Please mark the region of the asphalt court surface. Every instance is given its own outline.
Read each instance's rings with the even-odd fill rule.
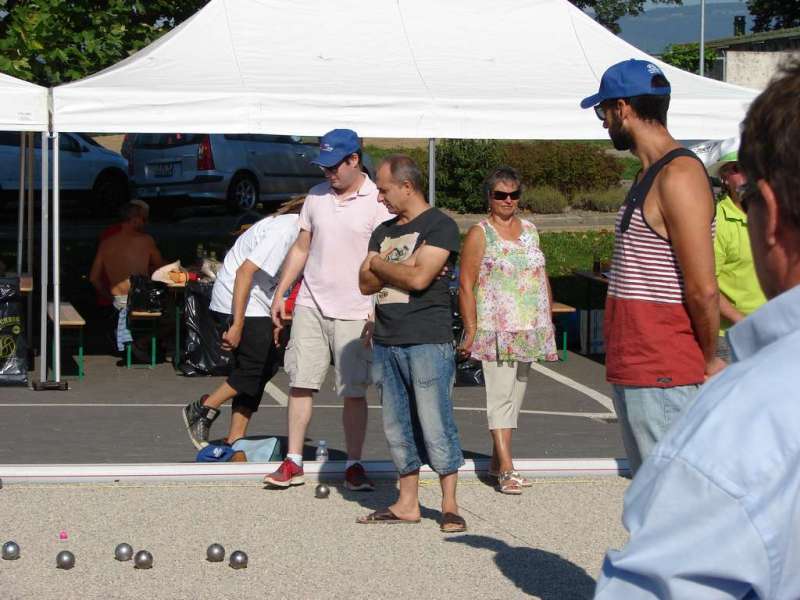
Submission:
[[[116,366],[117,358],[90,355],[86,360],[86,376],[83,382],[68,376],[69,391],[36,392],[24,388],[0,387],[0,464],[51,464],[193,462],[196,453],[185,432],[180,412],[183,404],[213,390],[223,378],[201,377],[191,378],[176,375],[168,362],[153,369],[137,368],[129,370]],[[567,362],[542,363],[530,374],[528,390],[513,443],[516,458],[612,458],[625,456],[611,403],[611,387],[605,382],[603,365],[571,352]],[[466,458],[487,458],[491,449],[486,423],[484,388],[480,387],[456,387],[454,395],[455,415]],[[319,439],[328,441],[331,459],[344,459],[344,440],[341,423],[341,402],[334,393],[331,372],[327,383],[315,397],[315,408],[304,453],[311,459]],[[251,422],[249,437],[277,436],[285,445],[287,376],[281,371],[269,384],[260,409]],[[364,459],[389,460],[389,455],[382,429],[381,410],[372,388],[366,397],[370,407]],[[230,412],[225,408],[212,429],[212,438],[226,435]]]

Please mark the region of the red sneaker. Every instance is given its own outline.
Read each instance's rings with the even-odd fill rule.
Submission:
[[[304,473],[303,468],[295,464],[292,460],[286,459],[281,464],[278,469],[274,472],[265,476],[263,482],[277,487],[286,488],[290,486],[301,485],[305,483],[304,478]]]
[[[374,484],[367,476],[365,471],[361,463],[355,463],[345,470],[345,487],[352,491],[374,491]]]

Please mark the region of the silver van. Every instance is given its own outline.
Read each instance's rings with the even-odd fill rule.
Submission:
[[[130,141],[129,175],[136,195],[147,201],[189,198],[194,201],[223,202],[232,213],[253,209],[258,202],[282,201],[296,194],[304,193],[324,179],[321,170],[310,162],[318,156],[318,138],[300,138],[282,135],[244,134],[135,134]]]

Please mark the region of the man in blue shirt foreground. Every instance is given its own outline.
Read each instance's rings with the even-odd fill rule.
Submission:
[[[629,543],[620,551],[608,551],[594,598],[635,600],[644,598],[705,599],[743,598],[800,599],[800,384],[797,371],[800,366],[800,61],[794,60],[752,104],[745,119],[739,158],[749,181],[743,200],[757,275],[769,302],[727,333],[734,363],[703,386],[698,398],[655,448],[626,493],[623,523],[630,533]]]

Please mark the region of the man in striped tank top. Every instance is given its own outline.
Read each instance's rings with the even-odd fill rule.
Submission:
[[[619,212],[615,228],[616,237],[605,314],[606,364],[608,381],[613,384],[615,404],[631,469],[634,475],[654,446],[691,402],[703,381],[723,368],[725,364],[715,356],[719,323],[719,294],[715,276],[713,247],[714,201],[707,173],[698,158],[672,138],[666,127],[671,88],[660,68],[650,62],[632,59],[612,66],[602,76],[599,92],[581,101],[582,108],[594,107],[617,150],[629,150],[642,162],[642,169]]]

